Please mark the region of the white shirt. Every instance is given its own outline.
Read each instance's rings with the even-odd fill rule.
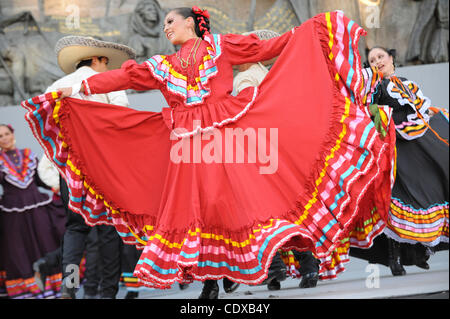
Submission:
[[[92,67],[84,66],[72,73],[67,75],[60,79],[54,82],[51,86],[47,88],[46,92],[56,91],[61,88],[68,87],[72,87],[76,85],[80,85],[82,81],[98,73],[91,68]],[[71,97],[79,99],[100,102],[102,103],[118,105],[128,107],[129,103],[125,91],[118,91],[105,94],[95,94],[86,96],[82,93],[71,94],[73,95]]]
[[[89,77],[98,73],[88,66],[84,66],[54,82],[51,86],[47,88],[46,93],[49,92],[56,91],[61,88],[68,87],[73,87],[74,85],[78,85],[85,79],[89,78]],[[71,97],[79,99],[92,101],[128,107],[129,103],[125,91],[117,91],[104,94],[95,94],[87,96],[82,93],[71,94],[73,95]],[[59,172],[45,154],[44,154],[38,165],[38,175],[45,184],[53,188],[59,189]]]
[[[52,162],[48,159],[46,155],[44,154],[39,162],[37,170],[39,176],[42,181],[43,182],[48,186],[54,189],[58,189],[60,188],[59,177],[59,173],[58,171]]]
[[[233,88],[237,95],[243,90],[248,87],[255,87],[259,86],[269,71],[265,66],[260,63],[255,63],[249,67],[246,71],[240,72],[236,75],[233,81]]]

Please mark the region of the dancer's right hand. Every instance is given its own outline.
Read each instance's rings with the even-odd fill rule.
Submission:
[[[58,89],[58,93],[62,93],[61,94],[58,100],[60,100],[66,97],[70,97],[72,93],[72,88],[70,87],[65,87],[67,88],[62,88]]]

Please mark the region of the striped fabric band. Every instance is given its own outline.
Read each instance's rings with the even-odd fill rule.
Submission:
[[[15,165],[5,152],[0,152],[0,170],[5,173],[5,178],[8,182],[17,187],[22,189],[26,189],[33,181],[37,166],[37,159],[34,153],[29,149],[28,148],[21,150],[17,150],[18,157],[20,158],[20,164],[19,162],[20,169]]]
[[[404,242],[412,244],[420,243],[427,246],[432,247],[437,245],[442,242],[449,243],[449,206],[448,202],[434,205],[426,209],[415,209],[411,206],[404,203],[399,198],[392,198],[391,207],[385,233],[390,237],[400,242]]]
[[[409,114],[406,121],[400,124],[396,125],[396,129],[402,138],[407,140],[411,140],[422,137],[427,132],[428,128],[427,124],[429,121],[428,109],[431,105],[430,99],[424,96],[422,92],[414,82],[410,81],[403,82],[399,79],[393,76],[387,88],[388,94],[393,98],[397,99],[401,105],[412,108],[414,112],[413,114]]]

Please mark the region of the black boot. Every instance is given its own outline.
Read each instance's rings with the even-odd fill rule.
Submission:
[[[201,293],[199,297],[199,299],[218,299],[219,292],[219,288],[218,284],[216,280],[206,280],[203,284],[203,288]]]
[[[32,267],[35,273],[35,281],[40,290],[43,292],[45,291],[45,285],[48,272],[48,270],[47,263],[45,258],[41,258],[34,262],[32,266]]]
[[[392,239],[388,238],[388,250],[389,266],[391,270],[393,276],[401,276],[406,275],[406,272],[401,263],[400,248],[400,243]]]
[[[184,290],[188,288],[189,288],[189,284],[185,284],[179,283],[179,288],[180,290]]]
[[[277,252],[275,256],[273,257],[272,262],[269,268],[268,275],[268,277],[264,280],[262,284],[270,284],[271,281],[275,279],[279,282],[284,281],[286,278],[286,266],[283,261],[280,254]]]
[[[139,292],[133,291],[128,291],[125,297],[123,298],[126,299],[137,299],[139,295]]]
[[[423,260],[424,261],[421,261],[417,263],[416,264],[417,267],[427,270],[431,269],[430,268],[429,263],[428,265],[427,261]]]
[[[319,279],[320,261],[313,256],[312,252],[308,251],[303,252],[299,252],[294,250],[293,253],[295,257],[298,261],[300,265],[299,271],[302,277],[298,287],[303,288],[312,288],[316,287]]]
[[[281,285],[279,281],[276,279],[274,279],[268,283],[267,286],[268,290],[273,291],[279,290],[281,289]]]
[[[239,286],[240,284],[232,281],[225,277],[223,279],[223,286],[226,293],[231,293],[235,291]]]
[[[317,286],[317,283],[319,279],[319,274],[316,272],[312,272],[314,273],[309,273],[305,275],[303,275],[301,281],[299,285],[300,288],[313,288]]]

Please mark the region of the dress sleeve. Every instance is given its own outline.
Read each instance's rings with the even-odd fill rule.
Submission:
[[[107,93],[115,91],[120,91],[130,89],[141,91],[155,89],[159,89],[161,85],[159,81],[155,79],[151,72],[145,63],[139,64],[133,60],[129,60],[124,63],[120,69],[104,72],[94,75],[83,81],[84,91],[85,95]]]
[[[361,92],[361,97],[364,105],[368,107],[372,104],[378,104],[378,100],[380,99],[381,90],[380,89],[380,85],[383,79],[383,75],[374,67],[370,67],[368,68],[362,69],[363,81],[363,86]]]
[[[395,78],[394,81],[390,82],[387,89],[390,96],[395,99],[399,106],[398,109],[403,109],[403,112],[396,112],[394,108],[394,115],[399,114],[394,119],[396,123],[396,129],[402,139],[409,140],[413,140],[422,137],[428,131],[430,118],[429,113],[429,109],[431,106],[431,100],[423,94],[419,87],[415,82],[404,79]]]
[[[42,187],[49,190],[53,191],[53,188],[41,179],[41,175],[40,177],[38,170],[34,175],[35,183],[36,181],[37,186]],[[39,162],[37,158],[35,159],[37,166],[38,168],[39,166],[40,160]],[[37,168],[36,169],[37,171]]]
[[[380,83],[378,93],[374,95],[374,102],[380,105],[388,105],[392,110],[392,115],[396,128],[398,138],[406,140],[413,140],[422,137],[428,131],[430,118],[429,113],[429,109],[431,105],[431,101],[428,97],[424,96],[417,84],[408,80],[394,76],[389,79],[385,79]]]
[[[234,34],[227,34],[222,36],[224,53],[228,56],[228,58],[232,65],[238,65],[246,63],[255,63],[272,59],[280,55],[280,54],[294,33],[295,29],[287,32],[280,36],[267,40],[260,40],[257,35],[253,34],[247,36]]]

